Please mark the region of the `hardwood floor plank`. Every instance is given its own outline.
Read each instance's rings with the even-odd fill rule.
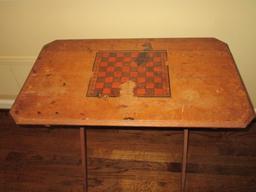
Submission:
[[[183,141],[183,130],[170,130],[158,131],[154,130],[112,129],[88,129],[88,177],[89,192],[180,192],[180,178]],[[53,128],[37,127],[17,127],[10,118],[7,111],[0,111],[0,191],[7,192],[82,192],[82,174],[79,137],[79,129],[64,127]],[[190,131],[187,172],[188,172],[186,191],[191,192],[241,192],[256,191],[256,121],[248,129],[227,131],[209,130],[205,131],[199,130]]]

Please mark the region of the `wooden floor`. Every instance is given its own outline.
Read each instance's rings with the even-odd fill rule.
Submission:
[[[180,190],[180,179],[183,139],[183,130],[154,131],[130,130],[104,130],[88,130],[89,180],[89,192],[176,192]],[[82,192],[82,175],[79,139],[79,129],[71,128],[45,128],[17,127],[8,115],[8,111],[0,111],[0,192]],[[230,131],[191,131],[190,136],[188,165],[188,177],[186,191],[193,192],[249,192],[256,191],[256,122],[248,129],[240,131],[236,130]]]

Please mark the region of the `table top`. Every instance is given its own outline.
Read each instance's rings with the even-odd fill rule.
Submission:
[[[214,38],[164,38],[162,39],[126,39],[82,40],[56,40],[44,46],[39,55],[26,81],[11,110],[11,114],[17,124],[44,125],[108,126],[130,126],[164,128],[168,127],[183,128],[245,128],[255,116],[254,111],[243,83],[241,79],[232,55],[227,44]]]

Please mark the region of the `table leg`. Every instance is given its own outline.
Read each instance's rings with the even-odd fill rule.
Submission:
[[[187,161],[188,145],[189,134],[189,130],[188,129],[184,129],[184,139],[183,152],[182,167],[181,183],[181,192],[185,192],[186,181],[186,177]]]
[[[87,136],[86,129],[82,127],[81,129],[80,127],[80,138],[81,158],[82,162],[83,178],[83,192],[87,192],[88,187],[87,182]]]

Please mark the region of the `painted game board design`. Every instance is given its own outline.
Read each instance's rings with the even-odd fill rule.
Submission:
[[[103,51],[97,52],[94,63],[93,68],[93,75],[88,86],[87,97],[96,97],[105,96],[116,97],[120,96],[120,85],[128,81],[133,81],[136,85],[133,91],[134,96],[143,97],[171,97],[170,89],[168,67],[166,60],[167,60],[167,55],[166,51],[157,51]]]

